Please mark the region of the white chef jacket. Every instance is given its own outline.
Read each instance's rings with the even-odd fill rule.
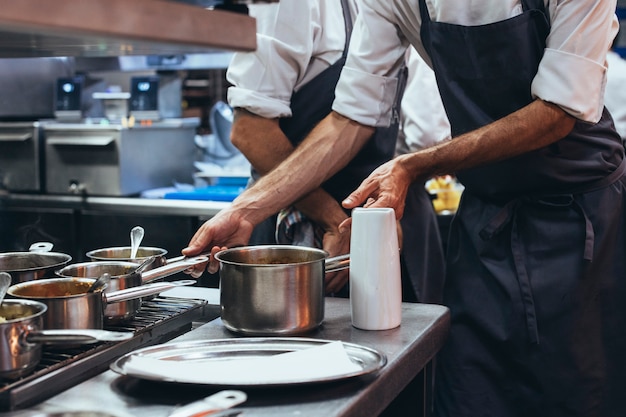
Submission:
[[[409,73],[405,90],[401,103],[400,128],[396,150],[396,154],[402,154],[419,150],[432,146],[451,137],[451,130],[436,83],[434,72],[411,46],[406,55],[406,60]]]
[[[266,118],[291,117],[290,101],[292,94],[335,62],[342,56],[345,44],[345,27],[341,0],[281,0],[277,3],[249,5],[250,15],[257,19],[257,50],[249,53],[235,53],[227,71],[227,79],[233,86],[228,89],[228,101],[231,106],[244,108],[253,113]],[[357,0],[349,0],[352,19],[357,15]]]
[[[605,93],[605,105],[613,117],[617,131],[623,139],[626,139],[626,60],[614,51],[610,51],[607,56],[608,68],[607,81],[607,85]]]
[[[600,120],[603,107],[604,88],[606,81],[606,54],[620,26],[615,13],[617,0],[544,0],[550,17],[551,28],[545,53],[531,87],[532,96],[554,103],[576,118],[594,123]],[[418,0],[362,0],[350,45],[350,53],[336,90],[336,99],[333,105],[335,111],[363,124],[371,126],[384,126],[389,124],[396,83],[394,73],[400,65],[407,47],[411,43],[426,61],[430,62],[420,39],[421,19]],[[522,11],[521,0],[426,0],[432,20],[468,26],[493,23],[519,15]]]

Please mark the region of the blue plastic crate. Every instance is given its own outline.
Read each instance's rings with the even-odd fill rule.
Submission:
[[[195,200],[218,201],[233,201],[245,188],[244,186],[234,185],[215,185],[196,189],[192,191],[179,191],[166,193],[163,198],[168,199]]]

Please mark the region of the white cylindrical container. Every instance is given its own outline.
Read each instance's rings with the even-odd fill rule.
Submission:
[[[399,251],[399,245],[395,213],[392,208],[355,208],[352,212],[352,222],[350,260],[350,295],[352,323],[354,327],[365,330],[383,330],[395,328],[400,325],[402,302]]]

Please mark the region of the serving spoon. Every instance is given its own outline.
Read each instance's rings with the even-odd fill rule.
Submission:
[[[131,241],[131,251],[130,258],[133,259],[136,257],[139,248],[142,240],[144,236],[144,229],[140,226],[136,226],[131,229],[130,237]]]

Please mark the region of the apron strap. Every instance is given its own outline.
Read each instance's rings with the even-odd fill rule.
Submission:
[[[524,254],[524,245],[521,240],[518,231],[518,221],[512,220],[511,245],[516,271],[526,318],[527,327],[529,339],[532,344],[539,345],[539,336],[536,312],[530,279],[526,268]],[[513,213],[513,219],[517,215]]]
[[[342,58],[347,58],[348,48],[349,44],[353,27],[353,21],[349,5],[347,0],[341,0],[341,2],[343,13],[345,29],[345,39],[344,50],[342,54]]]
[[[537,10],[541,11],[544,15],[548,23],[549,26],[550,24],[550,16],[548,11],[547,11],[543,0],[521,0],[522,2],[522,6],[524,11],[531,10]]]

